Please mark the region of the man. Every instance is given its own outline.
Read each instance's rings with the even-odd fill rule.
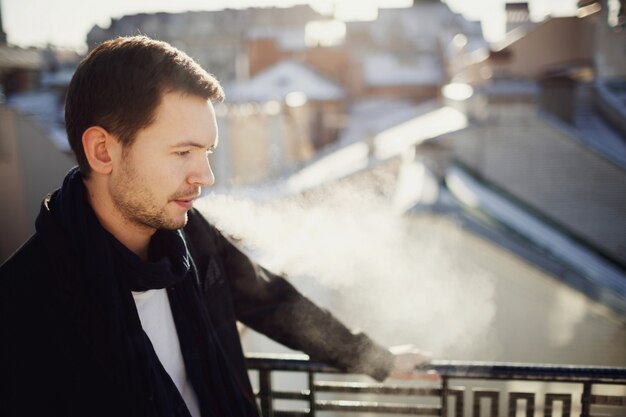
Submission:
[[[167,44],[144,37],[128,37],[105,42],[91,52],[80,64],[68,88],[65,113],[68,138],[79,166],[68,173],[61,188],[45,199],[36,222],[36,233],[0,270],[0,333],[3,339],[0,357],[0,416],[258,416],[235,323],[237,319],[282,343],[346,370],[367,373],[380,380],[388,376],[412,377],[415,366],[427,362],[427,357],[411,349],[396,356],[361,334],[355,334],[297,292],[289,283],[250,261],[191,207],[193,202],[214,179],[207,157],[218,145],[218,133],[212,102],[224,99],[220,84],[185,54]]]

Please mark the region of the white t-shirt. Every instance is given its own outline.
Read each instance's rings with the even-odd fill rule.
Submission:
[[[142,292],[132,292],[143,329],[149,338],[161,363],[171,378],[181,394],[190,412],[193,417],[200,417],[200,412],[196,395],[188,379],[172,314],[166,289],[159,289]]]

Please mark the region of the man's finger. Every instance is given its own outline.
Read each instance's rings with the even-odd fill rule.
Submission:
[[[428,371],[412,370],[414,371],[395,372],[391,372],[389,375],[390,378],[406,380],[418,380],[437,381],[441,380],[441,375],[433,370]]]

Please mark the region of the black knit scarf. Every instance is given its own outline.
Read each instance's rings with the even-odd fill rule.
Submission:
[[[61,189],[56,191],[45,203],[37,220],[37,232],[43,236],[47,247],[58,261],[59,271],[69,292],[73,294],[72,303],[76,319],[95,355],[107,371],[112,385],[117,389],[115,401],[119,402],[120,415],[139,416],[191,416],[178,390],[161,364],[146,334],[143,332],[131,291],[166,288],[188,377],[197,395],[202,416],[258,416],[258,410],[247,381],[238,381],[234,369],[220,344],[200,296],[194,264],[181,231],[158,230],[152,238],[148,249],[149,261],[143,261],[102,228],[88,201],[82,177],[75,167],[67,174]]]

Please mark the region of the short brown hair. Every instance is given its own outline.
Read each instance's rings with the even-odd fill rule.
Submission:
[[[91,171],[82,144],[82,135],[90,126],[100,126],[117,137],[124,146],[131,145],[140,129],[145,128],[153,122],[156,110],[164,93],[178,91],[213,101],[223,101],[224,94],[219,82],[186,54],[165,42],[154,40],[144,36],[122,37],[104,42],[94,49],[79,65],[69,85],[65,105],[65,115],[66,129],[70,145],[76,157],[82,175],[87,179]]]

